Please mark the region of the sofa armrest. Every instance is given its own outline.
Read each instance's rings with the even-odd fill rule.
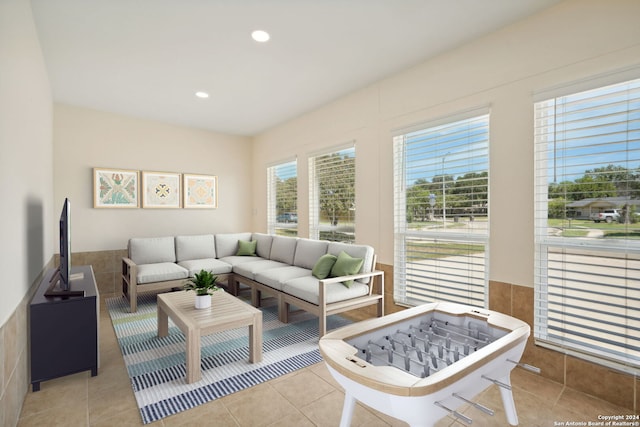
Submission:
[[[372,295],[374,287],[374,281],[375,277],[381,277],[379,294],[382,295],[384,294],[384,272],[380,270],[375,270],[365,273],[361,273],[353,275],[344,276],[327,278],[319,281],[319,302],[324,305],[325,297],[325,287],[327,284],[343,282],[347,280],[354,280],[366,278],[369,278],[368,284],[369,290],[369,295]]]
[[[128,257],[122,257],[122,275],[125,280],[131,285],[135,285],[137,276],[137,264]]]
[[[380,276],[384,274],[384,272],[379,270],[375,270],[370,272],[364,273],[360,273],[353,275],[344,276],[336,277],[332,277],[320,280],[320,283],[324,283],[328,284],[333,283],[343,282],[347,280],[354,280],[366,278],[369,278],[369,285],[371,282],[371,280],[377,276]]]

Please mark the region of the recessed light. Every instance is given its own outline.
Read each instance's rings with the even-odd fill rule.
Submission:
[[[258,42],[265,42],[269,40],[270,39],[270,35],[266,32],[261,30],[255,30],[257,31],[253,31],[251,35],[254,40]]]
[[[199,98],[204,99],[209,98],[209,94],[205,92],[201,91],[199,91],[195,93],[195,96]]]

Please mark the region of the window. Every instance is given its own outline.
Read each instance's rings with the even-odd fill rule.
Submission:
[[[638,214],[640,206],[640,79],[545,99],[535,103],[536,186],[535,195],[535,229],[536,247],[535,272],[536,302],[534,335],[537,343],[619,369],[637,373],[640,366],[640,226]]]
[[[395,203],[394,226],[395,241],[394,296],[397,302],[414,305],[441,300],[484,307],[488,273],[488,173],[489,115],[484,111],[474,111],[461,116],[399,132],[394,138],[394,195]]]
[[[310,212],[310,238],[355,243],[355,148],[352,143],[349,147],[340,148],[333,152],[317,155],[309,158]]]
[[[268,233],[273,234],[292,236],[297,236],[297,230],[298,221],[297,210],[297,159],[289,162],[279,164],[272,166],[267,169],[267,201],[268,205],[267,214]]]

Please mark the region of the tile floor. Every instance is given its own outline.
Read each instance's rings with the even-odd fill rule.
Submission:
[[[343,391],[331,377],[324,364],[320,363],[271,381],[150,424],[154,426],[270,426],[287,427],[324,426],[331,427],[338,426],[342,408]],[[22,427],[33,426],[138,426],[142,424],[122,358],[104,302],[102,302],[100,324],[100,367],[98,376],[91,377],[89,371],[41,383],[40,392],[27,394],[18,425]],[[599,415],[632,415],[631,411],[581,393],[520,369],[514,369],[512,376],[516,404],[521,426],[546,426],[597,425]],[[477,401],[497,411],[493,418],[472,407],[465,407],[462,412],[473,419],[473,426],[507,426],[497,386],[493,386],[479,395]],[[367,407],[357,405],[352,426],[405,426],[407,425]],[[437,427],[460,427],[466,425],[448,416],[435,423]]]

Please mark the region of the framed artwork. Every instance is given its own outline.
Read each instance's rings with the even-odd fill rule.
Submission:
[[[180,208],[181,198],[180,192],[181,188],[179,173],[142,171],[142,208]]]
[[[187,174],[183,174],[183,181],[184,196],[183,207],[186,208],[217,208],[218,204],[217,195],[218,195],[217,182],[217,176]]]
[[[134,170],[93,168],[93,175],[94,199],[94,208],[139,208],[139,172]]]

